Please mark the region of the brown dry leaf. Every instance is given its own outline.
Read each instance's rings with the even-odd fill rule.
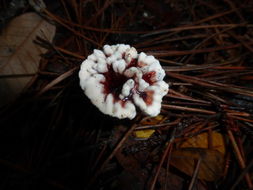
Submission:
[[[171,161],[170,163],[176,168],[190,176],[192,176],[193,173],[197,162],[200,157],[203,159],[200,165],[199,171],[198,178],[202,180],[211,181],[217,180],[222,174],[224,166],[224,155],[218,151],[216,150],[207,149],[193,148],[186,148],[182,149],[173,151]]]
[[[182,190],[186,189],[185,186],[185,179],[181,176],[174,174],[168,171],[168,174],[166,170],[166,169],[162,167],[159,174],[157,181],[158,184],[160,184],[161,188],[159,189],[164,190]],[[195,185],[196,189],[201,190],[206,190],[205,186],[199,181],[197,181]]]
[[[178,169],[183,172],[191,176],[193,173],[196,166],[196,161],[202,157],[202,164],[201,162],[198,178],[209,181],[213,181],[217,179],[222,175],[224,163],[225,147],[224,139],[222,134],[213,131],[211,133],[212,145],[212,149],[208,149],[209,145],[208,144],[208,138],[209,133],[203,133],[188,139],[184,142],[177,145],[178,149],[172,153],[172,157],[171,164]]]
[[[187,138],[187,140],[180,144],[179,147],[182,148],[201,148],[206,149],[209,147],[208,142],[208,136],[209,134],[206,132],[205,132],[191,138]],[[212,130],[211,135],[210,133],[212,141],[212,149],[216,150],[223,154],[225,154],[225,150],[224,137],[220,133],[213,131]]]
[[[141,154],[140,152],[141,156],[138,155],[138,156],[131,154],[126,155],[123,151],[124,148],[123,145],[115,155],[118,161],[125,170],[135,176],[140,180],[140,183],[143,187],[146,179],[148,178],[147,173],[145,169],[141,167],[141,162],[142,158],[146,156],[144,152],[142,150]],[[127,128],[128,127],[121,125],[115,127],[115,131],[113,133],[113,144],[115,145],[118,141],[124,134],[127,130]],[[131,145],[135,143],[135,140],[132,138],[128,138],[128,140],[124,143],[124,147],[125,146]]]
[[[0,106],[9,101],[13,100],[21,92],[31,79],[33,74],[35,74],[38,70],[39,63],[41,58],[41,54],[44,54],[47,50],[35,44],[34,41],[37,36],[47,41],[52,42],[55,32],[56,28],[51,24],[47,22],[41,17],[34,13],[27,13],[13,19],[3,31],[0,37],[0,93]],[[24,75],[21,77],[15,77],[15,75]]]

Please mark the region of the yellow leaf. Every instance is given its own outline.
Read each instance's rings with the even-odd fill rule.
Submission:
[[[148,129],[146,130],[142,130],[134,131],[134,134],[136,138],[142,139],[146,139],[150,137],[150,136],[156,131],[152,129]]]
[[[143,125],[152,125],[160,123],[161,121],[165,119],[165,116],[161,115],[158,115],[158,116],[150,118],[150,117],[141,121],[140,124]]]
[[[150,118],[150,117],[145,119],[140,122],[141,125],[154,125],[159,123],[165,119],[165,116],[159,115],[158,116]],[[147,129],[145,130],[138,130],[134,132],[134,136],[139,139],[143,139],[143,140],[148,138],[156,131],[152,129]]]
[[[223,135],[217,132],[213,131],[214,132],[211,132],[209,137],[209,134],[206,132],[190,138],[187,138],[186,141],[185,141],[178,146],[181,148],[205,148],[207,149],[209,147],[208,142],[208,138],[210,138],[211,138],[213,150],[214,149],[218,151],[223,154],[225,154],[225,147]]]

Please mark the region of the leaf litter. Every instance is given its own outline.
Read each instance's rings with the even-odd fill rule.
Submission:
[[[56,30],[55,26],[49,23],[37,14],[33,13],[26,13],[11,20],[3,31],[0,37],[0,45],[1,43],[0,52],[0,84],[1,98],[0,105],[4,105],[6,102],[13,101],[22,91],[27,85],[33,76],[36,75],[39,69],[39,63],[41,59],[42,54],[46,53],[47,49],[41,47],[35,44],[34,41],[36,37],[40,37],[49,42],[52,42]]]
[[[42,16],[57,24],[56,43],[39,42],[43,47],[47,47],[48,51],[41,59],[37,76],[23,95],[12,104],[2,110],[0,123],[3,127],[1,135],[2,139],[0,164],[4,172],[9,172],[11,176],[4,185],[7,189],[11,184],[18,187],[22,178],[28,181],[27,186],[34,187],[39,183],[45,188],[50,187],[54,189],[121,189],[125,187],[129,189],[227,189],[241,187],[245,189],[252,189],[252,140],[253,112],[251,106],[253,101],[252,70],[252,16],[251,8],[253,4],[245,1],[239,3],[233,0],[207,2],[200,0],[193,3],[186,1],[158,1],[153,3],[132,0],[126,2],[121,0],[109,1],[68,1],[62,0],[47,5],[41,12]],[[170,85],[170,91],[164,99],[159,118],[150,118],[140,115],[133,121],[125,120],[121,121],[105,116],[98,112],[83,95],[78,85],[77,70],[81,62],[95,48],[99,48],[106,43],[111,44],[120,42],[132,44],[140,51],[145,51],[158,57],[166,72],[166,80]],[[25,176],[21,168],[29,169],[37,177]],[[164,15],[175,19],[162,20]],[[57,69],[61,65],[61,72]],[[10,172],[14,167],[18,169]],[[61,7],[60,12],[56,7]]]

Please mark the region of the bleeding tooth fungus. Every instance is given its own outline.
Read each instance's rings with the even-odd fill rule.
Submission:
[[[80,85],[86,95],[99,110],[105,114],[121,119],[126,118],[133,119],[136,115],[136,109],[137,107],[148,116],[157,116],[160,112],[162,99],[168,92],[169,85],[162,80],[166,75],[158,60],[153,57],[155,56],[149,56],[142,52],[138,54],[135,48],[124,44],[119,44],[115,45],[106,45],[103,47],[103,51],[95,49],[93,53],[81,64],[81,68],[79,72]]]

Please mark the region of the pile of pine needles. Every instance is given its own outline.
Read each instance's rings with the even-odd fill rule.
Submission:
[[[192,1],[180,0],[157,1],[117,0],[60,0],[47,2],[47,8],[39,10],[38,14],[58,27],[54,44],[38,38],[35,43],[48,49],[41,61],[39,71],[34,77],[26,91],[12,104],[2,108],[0,119],[0,147],[1,189],[25,188],[50,189],[207,189],[253,189],[252,180],[253,151],[252,147],[253,127],[253,25],[252,2],[247,0],[242,1],[230,0],[216,1],[196,0]],[[78,72],[81,62],[95,49],[99,49],[106,44],[117,44],[124,43],[135,47],[139,52],[143,51],[158,58],[167,74],[165,80],[170,86],[169,92],[163,100],[161,114],[163,119],[143,125],[143,119],[153,119],[139,114],[135,120],[118,120],[102,114],[90,102],[85,96],[79,86]],[[216,139],[212,136],[213,132],[221,134],[224,140],[225,150],[222,171],[215,180],[207,181],[198,176],[203,157],[197,158],[192,175],[187,175],[170,162],[178,143],[204,133],[208,134],[208,149],[213,150]],[[146,156],[136,165],[147,172],[143,178],[127,167],[125,163],[132,167],[137,163],[128,160],[138,153],[144,157],[144,151]],[[155,129],[155,133],[147,140],[134,139],[133,132],[141,129]],[[129,141],[134,141],[135,145],[129,147]],[[178,182],[170,182],[171,178]]]

